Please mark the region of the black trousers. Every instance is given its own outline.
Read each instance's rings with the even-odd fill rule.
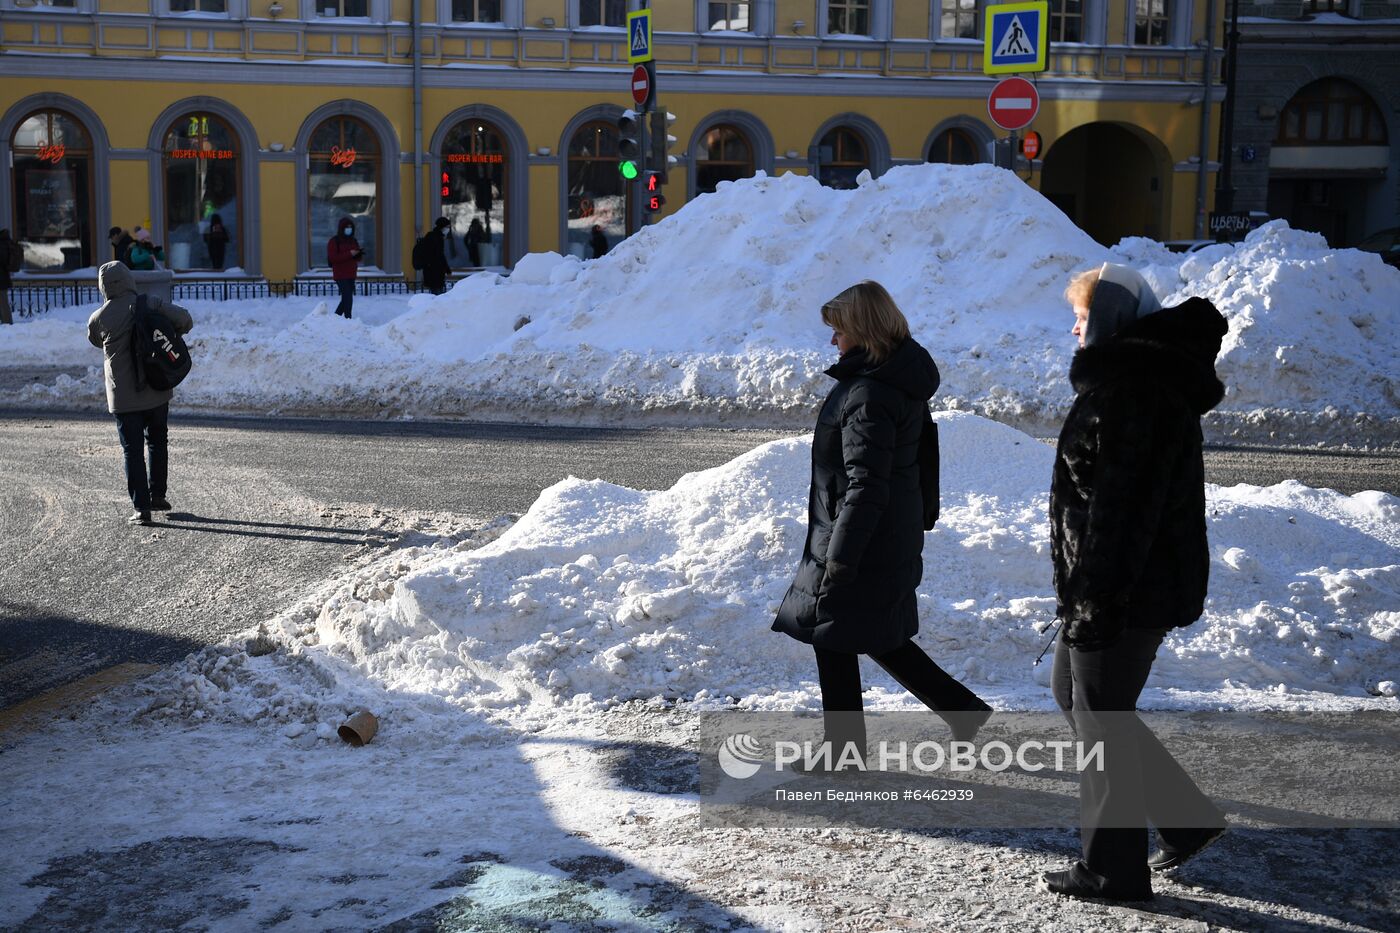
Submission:
[[[352,311],[355,283],[355,279],[335,279],[336,284],[339,290],[340,300],[334,313],[349,319]]]
[[[168,473],[168,403],[148,410],[115,414],[122,451],[129,495],[135,509],[141,512],[150,512],[152,498],[162,499],[166,497]],[[149,451],[149,474],[147,468],[146,451]]]
[[[1052,676],[1052,692],[1080,742],[1105,741],[1104,768],[1081,771],[1081,843],[1083,864],[1111,886],[1132,889],[1149,885],[1147,823],[1156,825],[1162,843],[1186,848],[1196,836],[1194,829],[1224,825],[1224,817],[1141,720],[1123,713],[1134,710],[1166,630],[1128,628],[1117,643],[1099,650],[1079,650],[1059,641]],[[1118,715],[1093,716],[1105,712]]]
[[[917,644],[911,640],[892,651],[871,657],[905,689],[935,712],[964,712],[989,710],[989,706],[974,693],[940,668]],[[825,721],[826,738],[834,743],[855,742],[862,753],[867,746],[863,715],[863,707],[858,655],[815,648]]]

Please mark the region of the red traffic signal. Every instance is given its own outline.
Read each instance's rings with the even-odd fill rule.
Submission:
[[[645,210],[649,213],[655,213],[660,211],[666,202],[665,197],[658,194],[648,196],[645,206]]]

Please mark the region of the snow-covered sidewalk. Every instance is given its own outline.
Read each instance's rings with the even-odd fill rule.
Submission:
[[[1167,306],[1198,294],[1215,302],[1231,323],[1218,363],[1229,394],[1205,424],[1215,438],[1371,445],[1400,443],[1400,402],[1393,370],[1400,343],[1400,273],[1367,252],[1329,249],[1321,237],[1273,222],[1251,233],[1244,244],[1215,246],[1182,257],[1149,240],[1132,239],[1105,250],[1014,174],[986,166],[901,166],[851,191],[835,191],[796,174],[726,183],[593,262],[549,253],[526,255],[509,276],[474,274],[439,298],[358,299],[352,322],[307,299],[219,304],[193,302],[195,371],[179,393],[178,404],[202,410],[574,422],[658,422],[806,427],[827,383],[829,331],[820,323],[819,306],[849,284],[872,277],[887,286],[944,372],[935,406],[981,414],[1040,433],[1053,432],[1072,398],[1066,375],[1074,347],[1063,289],[1072,273],[1111,259],[1139,267]],[[90,309],[67,309],[0,333],[0,367],[80,367],[10,394],[14,403],[38,406],[97,407],[102,397],[99,360],[80,327]]]

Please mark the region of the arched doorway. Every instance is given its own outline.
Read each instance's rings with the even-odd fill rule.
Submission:
[[[1121,124],[1102,122],[1079,126],[1056,141],[1044,157],[1040,193],[1062,210],[1073,222],[1100,243],[1109,247],[1128,235],[1163,239],[1166,228],[1166,207],[1169,203],[1170,166],[1166,151],[1159,141],[1139,128]]]
[[[1313,82],[1299,91],[1281,110],[1270,154],[1267,210],[1270,216],[1286,219],[1292,227],[1321,233],[1332,247],[1346,247],[1357,243],[1379,224],[1367,216],[1375,206],[1385,203],[1386,174],[1390,159],[1388,133],[1383,113],[1370,95],[1353,83],[1336,77]]]
[[[741,128],[731,124],[717,124],[706,131],[697,143],[695,156],[696,162],[696,194],[714,193],[720,182],[752,177],[756,172],[753,147],[747,135]]]
[[[578,127],[570,139],[568,150],[566,222],[568,251],[580,258],[594,258],[602,253],[594,245],[594,227],[598,228],[609,250],[631,233],[628,224],[630,190],[619,172],[618,131],[615,124],[602,120],[591,120]]]
[[[311,134],[308,145],[309,174],[307,187],[308,255],[311,267],[324,267],[326,263],[326,243],[335,235],[337,222],[345,216],[354,220],[356,238],[365,254],[361,261],[364,266],[379,266],[382,262],[380,216],[382,158],[377,136],[368,124],[353,116],[337,115],[324,120]]]
[[[862,134],[849,126],[838,126],[828,131],[819,141],[820,161],[818,176],[820,183],[828,187],[840,189],[854,189],[859,172],[870,168],[869,148]]]
[[[14,217],[13,237],[24,247],[24,270],[54,274],[94,266],[94,151],[91,135],[77,118],[63,110],[47,109],[30,113],[19,122],[10,139],[12,200]]]
[[[172,121],[164,135],[162,151],[164,196],[164,240],[169,265],[175,271],[194,270],[222,271],[243,266],[242,212],[240,208],[239,169],[240,152],[237,135],[220,116],[202,112],[191,112]]]
[[[482,119],[467,119],[457,123],[448,131],[439,150],[441,211],[452,223],[447,256],[450,265],[455,268],[510,265],[515,257],[510,255],[507,231],[512,205],[508,203],[510,154],[504,135],[494,124]]]

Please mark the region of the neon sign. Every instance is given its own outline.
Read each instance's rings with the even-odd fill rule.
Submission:
[[[168,157],[172,159],[195,159],[218,160],[230,160],[236,157],[234,151],[230,150],[176,149],[168,152]]]
[[[444,156],[446,162],[450,164],[500,164],[504,162],[504,156],[500,154],[483,154],[451,153]]]
[[[355,163],[357,156],[357,152],[353,147],[342,149],[339,145],[331,148],[330,161],[331,167],[349,168]]]
[[[67,147],[63,144],[53,144],[39,147],[37,157],[41,161],[47,161],[56,165],[64,159]]]

